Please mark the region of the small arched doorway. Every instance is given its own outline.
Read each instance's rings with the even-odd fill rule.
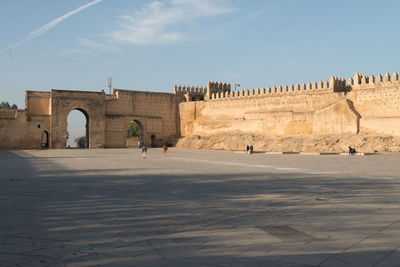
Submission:
[[[144,135],[144,130],[143,125],[140,121],[136,120],[132,120],[128,125],[127,133],[126,138],[126,146],[129,147],[141,147],[145,144]]]
[[[49,136],[47,131],[46,130],[42,132],[41,139],[41,148],[44,149],[48,149],[49,147]]]
[[[68,115],[67,120],[67,137],[66,148],[90,148],[89,131],[89,117],[86,111],[80,108],[76,108],[71,111]]]

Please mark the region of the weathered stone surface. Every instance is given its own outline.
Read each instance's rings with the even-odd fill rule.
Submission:
[[[360,116],[354,109],[351,102],[346,99],[342,99],[329,106],[320,109],[314,112],[313,117],[313,135],[340,134],[357,134],[359,131],[358,127],[359,123]]]
[[[354,79],[349,79],[347,85],[345,79],[331,76],[329,82],[311,82],[287,86],[274,86],[265,93],[263,89],[244,89],[232,92],[230,84],[209,81],[206,88],[185,85],[173,86],[174,94],[119,90],[114,90],[113,95],[107,95],[103,92],[90,92],[53,90],[49,92],[26,92],[26,110],[10,111],[0,110],[0,148],[6,149],[31,148],[40,148],[44,135],[49,136],[49,148],[65,148],[67,135],[67,117],[70,111],[76,109],[84,113],[88,121],[87,134],[90,148],[115,147],[126,147],[126,132],[128,124],[133,121],[137,122],[142,131],[141,138],[144,143],[161,143],[182,137],[230,134],[238,132],[242,134],[275,137],[305,135],[316,136],[334,134],[400,136],[400,84],[397,73],[392,74],[392,80],[388,73],[374,77],[356,73]]]
[[[202,149],[226,150],[241,151],[245,151],[246,145],[253,145],[256,151],[265,152],[304,152],[337,153],[348,152],[348,146],[355,147],[357,151],[370,153],[373,152],[400,152],[400,137],[396,137],[387,135],[366,135],[362,134],[354,135],[320,135],[316,136],[306,135],[289,136],[278,138],[268,136],[244,134],[239,132],[233,133],[223,133],[205,136],[200,136],[196,135],[181,139],[176,146],[181,148]]]
[[[390,76],[386,73],[384,81],[381,75],[377,75],[376,82],[373,75],[369,77],[356,73],[350,84],[346,85],[345,79],[331,76],[329,84],[325,82],[323,90],[307,90],[305,84],[295,86],[295,91],[290,94],[275,89],[280,87],[273,86],[272,94],[258,94],[248,97],[238,96],[210,101],[188,102],[180,104],[180,134],[184,137],[195,135],[203,136],[232,133],[239,131],[244,134],[277,137],[296,135],[356,134],[362,133],[374,135],[378,134],[400,136],[400,83],[396,75],[393,75],[394,79],[390,80]]]

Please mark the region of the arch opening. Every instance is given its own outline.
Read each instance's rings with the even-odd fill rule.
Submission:
[[[68,115],[67,120],[67,133],[66,148],[81,148],[81,149],[90,147],[89,132],[89,117],[86,111],[82,109],[76,108],[71,111]]]
[[[143,125],[140,121],[136,120],[132,120],[128,125],[128,127],[126,137],[126,146],[129,147],[142,147],[144,144],[144,130]]]
[[[47,131],[45,129],[42,133],[41,138],[41,148],[44,149],[48,149],[49,147],[49,135]]]

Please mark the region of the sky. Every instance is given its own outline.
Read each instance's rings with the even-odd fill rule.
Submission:
[[[331,75],[348,78],[356,72],[375,75],[400,71],[400,56],[398,52],[400,19],[398,15],[400,1],[342,0],[179,0],[152,1],[134,0],[0,0],[0,101],[6,101],[24,108],[25,90],[48,91],[52,89],[98,91],[107,88],[107,77],[113,77],[113,88],[165,92],[172,92],[174,84],[205,86],[208,81],[215,81],[240,84],[242,89],[254,88],[328,80]]]

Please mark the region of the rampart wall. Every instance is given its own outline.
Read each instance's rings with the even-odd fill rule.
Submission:
[[[371,134],[378,133],[400,135],[399,112],[398,104],[400,99],[398,75],[394,74],[391,80],[388,73],[383,77],[378,75],[376,79],[357,74],[347,84],[344,78],[331,77],[329,81],[308,83],[224,92],[211,93],[209,101],[192,102],[180,103],[181,136],[216,134],[223,132],[238,132],[279,137],[293,135],[356,134],[360,132]]]
[[[354,77],[348,81],[352,89],[349,93],[347,97],[354,103],[354,107],[361,116],[360,121],[360,132],[370,134],[387,134],[399,136],[400,134],[400,81],[397,73],[393,73],[391,77],[388,72],[384,75],[368,76],[356,73]]]
[[[206,87],[182,86],[174,86],[174,94],[124,90],[116,89],[109,95],[104,92],[96,92],[53,90],[49,92],[26,92],[25,110],[0,110],[0,149],[39,149],[43,142],[43,134],[47,133],[50,148],[65,148],[67,137],[67,118],[70,111],[77,109],[84,113],[88,121],[87,134],[90,148],[113,147],[126,147],[126,134],[129,122],[136,121],[141,129],[141,140],[146,143],[155,142],[159,143],[173,139],[179,136],[204,135],[239,132],[243,133],[279,137],[293,135],[364,134],[386,134],[400,136],[400,81],[397,73],[373,76],[368,76],[357,73],[347,80],[333,76],[327,81],[232,91],[230,84],[223,83],[208,82]]]
[[[41,115],[30,115],[24,110],[0,110],[0,149],[39,149],[41,146],[42,135],[44,131],[50,132],[50,117]]]
[[[42,136],[44,132],[50,133],[51,126],[50,113],[51,108],[50,103],[51,105],[51,92],[40,92],[26,91],[25,100],[25,110],[6,110],[0,109],[0,149],[37,149],[41,148],[42,140]]]

